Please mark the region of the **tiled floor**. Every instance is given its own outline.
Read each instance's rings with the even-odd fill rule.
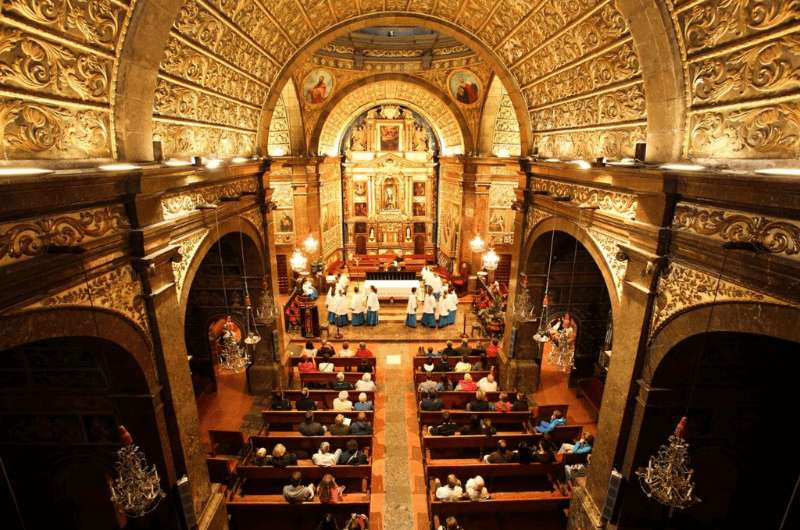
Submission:
[[[387,330],[382,330],[383,340],[370,348],[377,354],[378,391],[376,395],[375,437],[374,441],[371,519],[372,530],[425,530],[429,528],[422,456],[417,419],[411,357],[419,346],[444,347],[444,341],[433,334],[433,330],[422,330],[430,334],[419,340],[406,334],[394,340],[389,340]],[[236,430],[249,425],[247,418],[252,411],[260,408],[262,400],[246,394],[244,374],[218,376],[218,392],[213,395],[203,395],[198,401],[201,428],[206,442],[208,429],[227,429]],[[570,423],[584,425],[590,432],[595,432],[596,425],[591,409],[567,387],[567,375],[545,364],[542,369],[540,389],[534,395],[538,403],[567,403],[569,407],[568,419]],[[499,519],[493,516],[485,521],[475,521],[479,528],[489,530],[498,524]],[[523,522],[512,519],[501,525],[505,528],[518,527]],[[543,529],[560,528],[543,520],[536,523]],[[365,335],[359,331],[359,339]]]

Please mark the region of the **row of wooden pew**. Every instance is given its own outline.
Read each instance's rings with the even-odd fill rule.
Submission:
[[[445,410],[434,412],[418,410],[426,482],[428,486],[428,507],[435,529],[449,517],[454,516],[463,528],[503,528],[503,517],[508,514],[537,514],[532,517],[563,517],[563,510],[569,506],[570,494],[560,479],[564,465],[582,459],[573,455],[561,455],[554,463],[484,463],[483,457],[493,452],[502,438],[510,449],[516,449],[521,441],[535,448],[542,436],[532,428],[542,419],[549,419],[553,411],[557,409],[567,416],[567,404],[542,405],[536,406],[527,411],[501,412],[473,412],[465,410],[467,403],[474,398],[475,392],[441,392],[437,395],[443,402]],[[467,480],[479,475],[484,479],[490,498],[478,501],[441,501],[436,498],[436,479],[445,485],[449,474],[455,475],[465,488]],[[490,418],[497,432],[491,435],[481,434],[456,434],[448,436],[429,434],[428,427],[440,424],[445,411],[459,427],[469,424],[474,416],[480,419]],[[555,429],[549,436],[554,443],[571,442],[581,436],[581,426],[565,425]],[[498,400],[499,392],[486,393],[490,403]],[[513,399],[514,393],[508,392]]]

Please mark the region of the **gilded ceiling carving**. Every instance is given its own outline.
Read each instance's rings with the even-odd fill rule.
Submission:
[[[130,226],[124,207],[119,205],[116,206],[88,209],[19,222],[0,224],[0,266],[31,258],[42,254],[47,245],[68,246],[80,245],[106,236],[124,231]]]
[[[255,132],[243,132],[216,126],[192,125],[181,123],[172,123],[163,118],[155,118],[153,130],[155,139],[161,140],[165,157],[185,157],[197,155],[228,156],[251,154],[255,152]]]
[[[751,213],[728,209],[724,210],[681,201],[676,207],[671,228],[676,231],[691,233],[721,241],[748,242],[758,243],[769,252],[794,260],[800,260],[800,221],[763,216]]]
[[[534,134],[534,143],[538,146],[540,155],[556,157],[563,159],[592,159],[595,155],[616,158],[633,157],[636,142],[645,142],[647,136],[646,125],[635,125],[615,128],[590,129],[574,131],[540,133]]]
[[[631,194],[572,184],[560,181],[551,180],[537,177],[533,181],[533,191],[547,192],[552,196],[569,196],[575,202],[581,206],[596,207],[601,211],[630,219],[635,219],[638,202],[636,196]]]
[[[193,233],[187,237],[175,242],[179,247],[178,252],[182,258],[180,262],[171,262],[177,293],[179,297],[181,293],[187,272],[191,264],[194,257],[202,242],[209,233],[209,229],[205,229],[198,232]]]
[[[7,0],[3,2],[0,24],[0,112],[2,159],[75,159],[112,157],[114,152],[110,121],[114,89],[112,81],[128,21],[135,5],[135,0],[119,1],[104,0],[43,2],[39,0]]]
[[[262,214],[260,209],[257,207],[249,210],[241,214],[242,217],[251,223],[258,233],[261,239],[261,244],[263,244],[266,240],[264,229],[264,224],[262,221]]]
[[[245,192],[257,192],[257,183],[255,179],[243,179],[231,183],[214,186],[210,186],[190,191],[190,192],[168,195],[161,199],[162,215],[165,220],[171,220],[196,211],[197,206],[201,204],[211,204],[216,203],[222,196],[239,196]]]
[[[283,97],[281,95],[273,112],[270,124],[268,145],[269,147],[269,154],[272,156],[281,156],[291,153],[291,141],[287,109]]]
[[[529,240],[537,225],[546,219],[554,216],[551,213],[535,208],[535,206],[530,206],[526,215],[526,227],[525,240],[530,246],[531,242]]]
[[[705,0],[689,3],[671,1],[667,4],[671,12],[682,54],[687,82],[687,101],[689,105],[689,126],[684,139],[684,156],[691,158],[751,158],[797,158],[797,141],[800,136],[800,98],[797,93],[800,41],[797,32],[787,32],[785,24],[800,17],[800,4],[794,0],[775,0],[770,2],[750,0]]]
[[[628,260],[618,260],[616,256],[619,249],[618,245],[626,243],[626,241],[618,239],[598,230],[588,227],[587,232],[596,244],[600,251],[612,275],[618,299],[621,299],[623,284],[628,263]]]
[[[719,290],[717,294],[718,275],[693,268],[688,265],[673,261],[666,266],[659,277],[657,291],[650,328],[651,338],[671,319],[679,314],[698,307],[710,305],[716,297],[716,303],[735,302],[754,302],[792,306],[793,304],[723,279],[719,281]]]
[[[149,339],[149,323],[142,293],[142,284],[132,266],[124,265],[71,288],[45,298],[27,306],[23,310],[69,306],[94,307],[109,309],[121,314],[129,319],[139,327]]]
[[[392,101],[406,105],[425,116],[436,131],[446,147],[464,146],[458,119],[439,97],[417,84],[395,80],[381,80],[357,88],[348,93],[329,113],[321,131],[318,152],[325,153],[337,151],[343,134],[357,114],[363,111],[364,107],[383,101]]]

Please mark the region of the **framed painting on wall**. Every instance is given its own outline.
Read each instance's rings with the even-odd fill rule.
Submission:
[[[400,151],[400,125],[383,125],[379,127],[380,135],[380,151]]]

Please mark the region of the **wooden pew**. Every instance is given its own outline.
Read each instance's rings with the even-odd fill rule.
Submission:
[[[336,390],[309,390],[309,397],[315,401],[320,409],[328,409],[332,408],[333,400],[338,397],[340,391]],[[284,395],[290,402],[294,403],[301,398],[302,390],[285,390]],[[348,392],[350,400],[354,403],[358,401],[359,391],[352,390]],[[375,403],[375,392],[366,392],[368,401]]]
[[[454,385],[463,379],[464,373],[460,372],[431,372],[431,378],[436,381],[440,381],[442,376],[447,377]],[[488,371],[478,371],[474,372],[469,372],[474,382],[477,383],[482,378],[486,376],[491,372]],[[421,383],[426,380],[426,372],[414,372],[414,382],[415,388]],[[498,376],[496,373],[495,375],[496,379]]]
[[[437,393],[437,397],[442,400],[445,409],[458,409],[462,410],[466,409],[466,405],[475,397],[475,392],[463,391],[445,391]],[[493,403],[498,401],[500,392],[489,392],[485,394],[489,402]],[[417,392],[418,402],[425,398],[424,394]],[[511,402],[515,401],[516,395],[512,393],[508,397]]]
[[[516,449],[520,442],[525,441],[535,447],[543,435],[536,433],[498,431],[495,435],[488,436],[484,435],[463,435],[443,436],[431,435],[423,431],[422,442],[426,457],[443,458],[456,457],[460,455],[482,455],[493,451],[500,439],[504,439],[511,450]],[[570,443],[582,433],[582,427],[577,425],[572,426],[567,425],[554,430],[551,434],[551,439],[555,444]]]
[[[212,456],[206,458],[207,465],[209,476],[209,480],[213,483],[219,483],[229,485],[231,484],[234,474],[236,468],[237,460],[233,458]]]
[[[329,373],[313,372],[311,373],[301,373],[300,378],[301,386],[308,386],[309,383],[313,383],[322,384],[329,387],[333,383],[336,381],[337,373],[344,373],[346,381],[354,385],[359,380],[363,377],[363,373],[357,372],[335,372]],[[377,383],[374,376],[373,381]]]
[[[495,412],[476,412],[460,410],[449,410],[451,420],[460,425],[468,424],[474,414],[480,418],[490,418],[493,425],[499,429],[501,427],[516,426],[526,431],[530,431],[530,411],[505,413]],[[419,411],[419,418],[421,425],[437,425],[442,422],[443,411]],[[504,429],[507,430],[516,430],[514,429]]]
[[[211,449],[211,456],[224,455],[240,456],[244,454],[247,444],[246,438],[245,434],[239,431],[217,430],[208,430]]]
[[[345,491],[341,500],[335,504],[321,504],[317,498],[310,502],[300,503],[288,503],[281,494],[265,494],[249,495],[242,497],[237,495],[231,496],[227,503],[227,512],[231,518],[233,528],[240,530],[262,530],[267,526],[272,530],[285,530],[314,529],[326,513],[332,513],[339,523],[339,527],[343,528],[351,513],[370,513],[370,493]]]
[[[340,448],[344,449],[349,440],[355,440],[361,449],[372,447],[372,435],[342,435],[336,436],[328,434],[321,436],[305,436],[297,432],[285,433],[279,432],[264,436],[251,436],[250,441],[251,449],[245,461],[250,462],[254,451],[260,447],[266,448],[269,454],[277,443],[281,443],[286,447],[287,451],[295,453],[300,458],[308,458],[317,451],[321,443],[325,441],[329,442],[333,451]]]
[[[431,361],[435,363],[441,357],[434,357],[430,359],[426,356],[415,355],[413,358],[413,366],[414,372],[423,371],[423,365]],[[460,361],[460,357],[452,356],[448,356],[448,362],[453,366]],[[467,358],[472,365],[481,359],[479,355],[471,355]],[[492,358],[488,358],[489,365],[497,367],[497,357]]]
[[[305,411],[282,411],[262,410],[263,431],[268,432],[276,430],[296,430],[298,425],[304,421],[305,417]],[[342,414],[354,421],[359,413],[355,412],[342,413],[330,410],[314,411],[314,420],[326,426],[333,424],[337,415]],[[366,417],[368,422],[373,422],[374,412],[365,412]]]
[[[363,359],[354,357],[341,357],[336,356],[329,358],[327,362],[331,362],[337,368],[357,367],[365,359],[372,368],[372,372],[375,373],[376,361],[375,357]],[[290,366],[293,368],[300,364],[302,356],[292,355],[288,357]],[[322,357],[316,357],[315,359],[317,363],[322,362]]]
[[[459,517],[463,514],[475,515],[480,514],[507,513],[533,513],[545,511],[566,509],[569,505],[570,496],[559,491],[531,491],[513,492],[495,491],[490,491],[491,498],[487,500],[477,501],[466,500],[453,502],[446,502],[431,498],[429,504],[430,513],[438,519],[453,516]]]
[[[535,425],[544,420],[549,420],[555,410],[559,410],[566,419],[568,415],[568,404],[548,404],[546,405],[538,405],[534,408],[533,415],[533,424]]]

